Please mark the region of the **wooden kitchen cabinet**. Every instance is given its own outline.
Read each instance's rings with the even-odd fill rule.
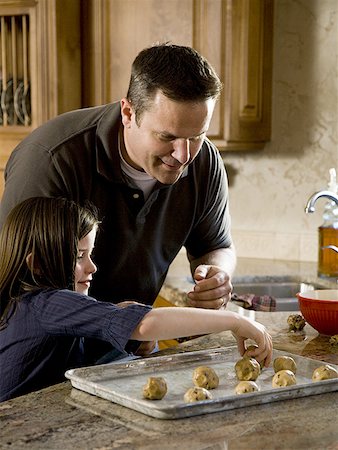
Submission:
[[[193,46],[212,63],[224,84],[224,89],[216,108],[208,135],[220,150],[248,150],[262,148],[270,138],[271,124],[273,0],[84,0],[82,4],[83,22],[86,33],[83,37],[83,47],[86,57],[83,61],[83,93],[84,105],[88,106],[106,103],[117,100],[126,95],[129,79],[131,62],[140,50],[154,43],[170,41],[177,44]]]
[[[154,43],[167,41],[196,48],[212,63],[224,83],[224,89],[216,107],[208,135],[220,150],[248,150],[262,148],[270,138],[272,57],[273,0],[0,0],[0,196],[3,189],[3,171],[11,151],[19,142],[35,128],[49,119],[63,112],[81,107],[103,104],[118,100],[126,94],[129,81],[131,63],[140,50]]]
[[[81,25],[80,0],[0,0],[0,43],[1,47],[0,66],[1,100],[0,117],[0,194],[3,189],[3,171],[8,158],[13,148],[35,128],[52,117],[69,110],[81,107]]]

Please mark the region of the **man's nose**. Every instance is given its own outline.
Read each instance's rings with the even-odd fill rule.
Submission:
[[[187,163],[189,161],[190,157],[190,144],[189,139],[185,139],[181,138],[183,139],[176,139],[173,144],[173,149],[174,149],[171,155],[178,161],[183,165]]]

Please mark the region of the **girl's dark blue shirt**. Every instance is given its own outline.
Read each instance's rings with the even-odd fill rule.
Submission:
[[[138,304],[132,304],[123,308],[107,302],[99,302],[91,297],[68,290],[46,290],[35,293],[25,294],[19,302],[16,311],[9,319],[7,327],[0,331],[0,402],[5,400],[64,381],[64,372],[70,368],[78,367],[86,364],[82,348],[82,338],[92,338],[110,343],[113,347],[123,352],[132,332],[151,307]]]

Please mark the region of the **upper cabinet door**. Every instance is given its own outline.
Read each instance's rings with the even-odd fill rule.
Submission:
[[[3,170],[13,148],[35,128],[51,118],[63,112],[81,107],[81,27],[80,0],[0,0],[0,196],[3,188]]]
[[[216,107],[208,135],[220,150],[246,150],[262,148],[270,138],[271,126],[272,68],[273,0],[87,0],[82,3],[83,43],[83,105],[88,106],[106,103],[117,100],[126,95],[129,81],[131,63],[139,51],[157,42],[169,41],[176,44],[192,46],[211,62],[224,84],[224,89]]]
[[[244,150],[249,149],[262,148],[265,142],[270,141],[271,129],[272,72],[273,14],[273,0],[228,0],[225,44],[224,48],[225,62],[224,72],[225,94],[222,100],[222,108],[225,114],[224,133],[219,142],[219,146],[223,148]]]

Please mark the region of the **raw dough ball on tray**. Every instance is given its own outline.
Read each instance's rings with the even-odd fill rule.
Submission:
[[[243,357],[254,358],[248,355],[248,351],[254,350],[259,347],[258,346],[257,344],[250,344],[246,349],[245,354],[244,352]],[[260,365],[261,370],[263,370],[264,366],[265,360],[264,360],[259,363]]]
[[[258,348],[258,345],[254,344],[250,344],[246,349],[245,354],[244,352],[243,357],[252,357],[248,355],[248,352],[252,350],[256,350],[254,349]]]
[[[149,377],[147,383],[143,388],[143,397],[150,400],[159,400],[163,398],[167,392],[167,385],[165,380],[161,377]]]
[[[295,375],[292,371],[288,370],[281,370],[276,373],[275,374],[272,379],[272,387],[275,388],[285,387],[289,386],[297,384],[296,383],[296,379]]]
[[[259,391],[258,385],[253,381],[240,381],[237,385],[235,389],[236,394],[243,394]]]
[[[260,373],[260,366],[258,362],[253,358],[243,357],[243,358],[237,361],[235,365],[235,370],[238,380],[243,381],[255,381],[258,377]]]
[[[193,387],[188,389],[184,395],[184,401],[187,403],[196,402],[205,400],[212,399],[212,395],[211,394],[207,389],[200,387]]]
[[[219,383],[219,378],[214,369],[211,368],[206,366],[200,366],[195,369],[193,373],[193,382],[195,386],[200,387],[207,389],[214,389],[218,387]]]
[[[312,381],[316,382],[329,379],[338,378],[338,374],[337,370],[333,367],[331,365],[327,364],[319,367],[314,370],[312,377]]]
[[[273,362],[273,366],[275,373],[276,373],[281,370],[289,370],[296,374],[297,368],[296,362],[295,361],[292,357],[286,356],[282,356],[275,358]]]

